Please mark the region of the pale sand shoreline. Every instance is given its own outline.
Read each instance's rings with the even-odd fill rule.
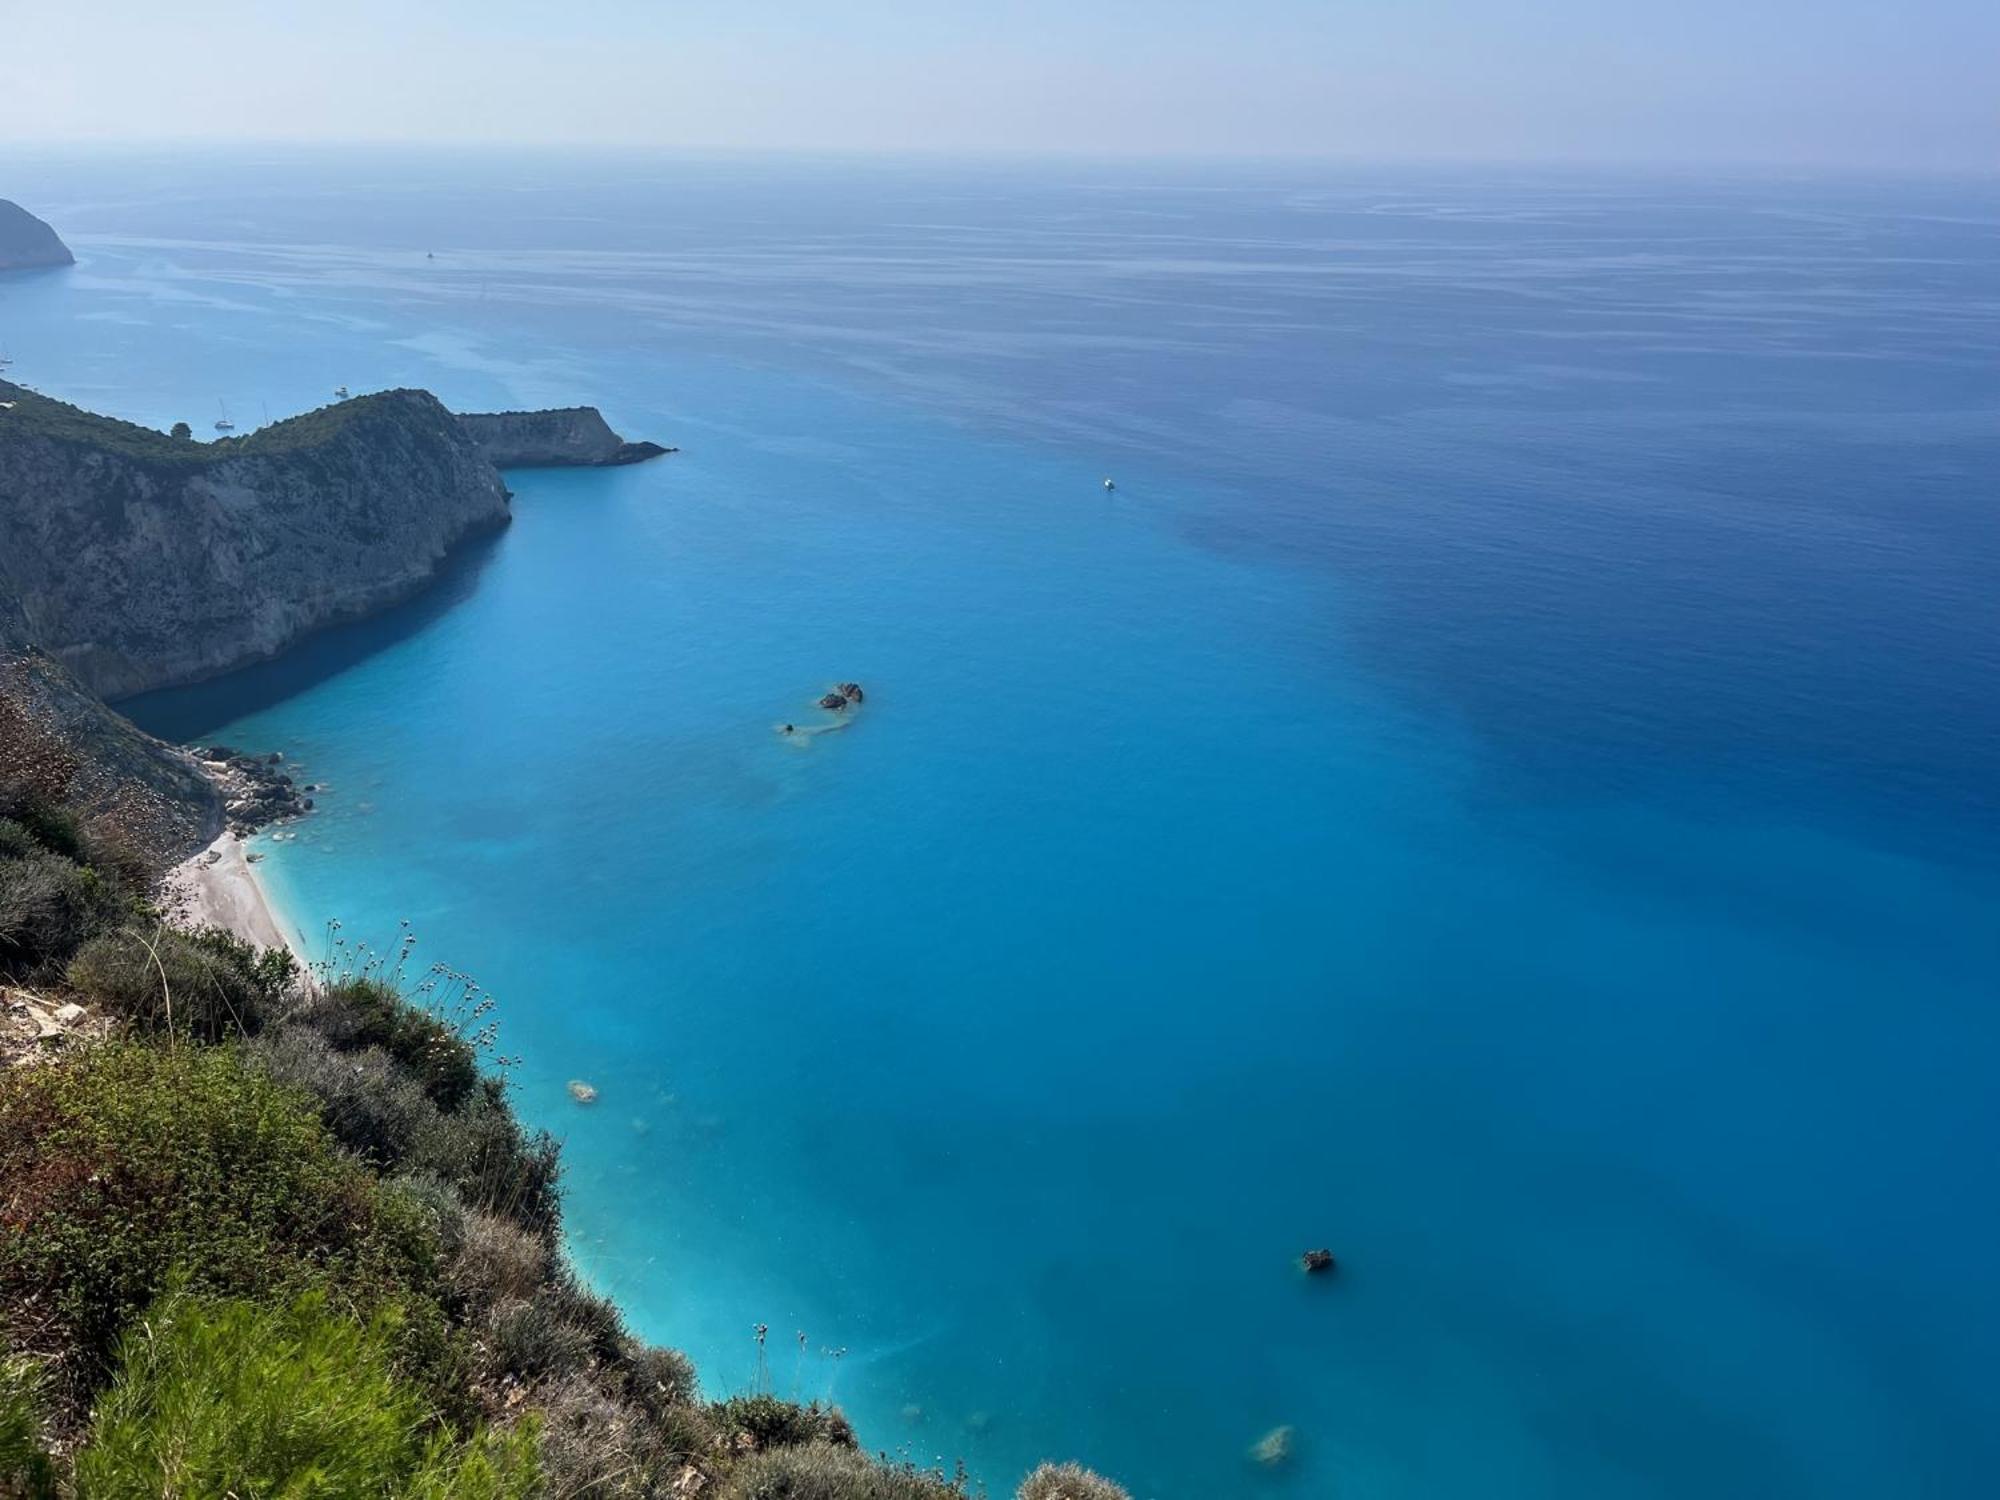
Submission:
[[[309,962],[299,943],[282,924],[254,865],[247,860],[245,844],[227,831],[201,853],[173,868],[162,881],[163,903],[179,924],[192,927],[217,926],[258,947],[291,949],[302,966]]]

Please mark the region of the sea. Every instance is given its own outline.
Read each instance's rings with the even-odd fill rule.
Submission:
[[[323,789],[311,819],[256,840],[276,900],[310,952],[339,966],[418,937],[417,959],[470,973],[494,1000],[518,1109],[565,1141],[569,1247],[642,1336],[689,1351],[712,1397],[759,1391],[840,1404],[867,1446],[1007,1494],[1037,1459],[1081,1460],[1148,1500],[1988,1497],[2000,1451],[2000,180],[1258,163],[281,149],[9,151],[0,188],[58,226],[79,264],[0,280],[0,344],[16,380],[142,424],[255,427],[353,392],[421,385],[462,411],[596,404],[621,433],[680,451],[628,469],[510,472],[515,523],[410,605],[229,677],[124,705],[160,735],[281,753]],[[866,701],[838,716],[815,700],[850,679]],[[1250,1450],[1285,1427],[1281,1464]]]

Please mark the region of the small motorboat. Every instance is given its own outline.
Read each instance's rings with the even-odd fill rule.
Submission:
[[[349,389],[344,385],[337,386],[334,393],[337,399],[342,400],[350,399],[350,394]]]
[[[1102,487],[1106,492],[1115,490],[1116,486],[1112,478],[1107,477],[1102,480]]]

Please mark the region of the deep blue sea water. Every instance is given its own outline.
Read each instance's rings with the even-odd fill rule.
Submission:
[[[312,944],[329,918],[382,945],[409,919],[426,957],[471,969],[499,997],[524,1112],[567,1138],[572,1246],[647,1336],[690,1349],[716,1394],[758,1383],[753,1324],[771,1326],[770,1385],[846,1405],[871,1446],[967,1463],[999,1493],[1037,1456],[1081,1458],[1149,1497],[1985,1496],[2000,1465],[2000,608],[2000,186],[1992,183],[600,157],[96,156],[15,160],[0,188],[56,222],[82,264],[0,283],[0,340],[20,380],[149,423],[278,417],[352,389],[422,383],[464,409],[584,402],[682,454],[620,472],[515,473],[516,524],[423,603],[232,679],[132,705],[159,731],[281,749],[334,789],[264,867]],[[870,689],[856,724],[797,744],[772,732],[841,677]],[[1280,1422],[1299,1437],[1287,1472],[1256,1471],[1244,1450]],[[1344,1274],[1308,1284],[1292,1257],[1323,1242]]]

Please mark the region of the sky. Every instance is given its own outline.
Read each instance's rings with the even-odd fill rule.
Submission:
[[[861,151],[895,150],[1129,155],[1761,164],[1952,170],[2000,170],[2000,0],[1147,0],[483,0],[0,0],[0,167],[8,143],[367,141]]]

